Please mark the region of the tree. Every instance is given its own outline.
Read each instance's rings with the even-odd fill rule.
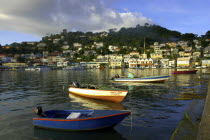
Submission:
[[[210,39],[210,30],[206,32],[206,38],[209,39]]]
[[[196,35],[192,33],[186,33],[182,35],[181,39],[185,41],[193,41],[196,37]]]

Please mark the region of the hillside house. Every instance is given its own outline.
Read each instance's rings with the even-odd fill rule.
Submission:
[[[163,54],[161,53],[151,53],[150,56],[152,59],[162,59],[163,58]]]

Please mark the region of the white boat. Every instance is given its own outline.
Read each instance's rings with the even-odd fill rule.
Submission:
[[[68,67],[64,67],[63,70],[84,70],[86,69],[82,66],[66,66]]]
[[[169,80],[169,76],[147,76],[149,77],[145,77],[139,78],[141,77],[127,78],[114,78],[113,80],[116,82],[137,82],[148,83],[161,82],[165,82],[168,78]]]
[[[122,102],[122,101],[125,97],[127,95],[128,91],[122,90],[117,90],[103,89],[97,88],[94,86],[82,87],[81,88],[77,82],[73,82],[72,84],[73,86],[69,88],[69,92],[73,94],[75,94],[81,96],[97,99],[112,101],[117,102]]]
[[[35,70],[38,71],[51,70],[51,68],[49,67],[45,67],[39,66],[41,67],[35,67]]]
[[[169,79],[170,76],[155,76],[139,77],[134,77],[134,75],[130,72],[125,70],[123,71],[128,72],[128,77],[121,77],[117,74],[113,77],[110,79],[115,81],[113,82],[140,82],[144,83],[151,82],[149,83],[160,82],[164,82],[168,79]]]
[[[28,67],[24,69],[26,70],[24,71],[35,71],[35,67]]]

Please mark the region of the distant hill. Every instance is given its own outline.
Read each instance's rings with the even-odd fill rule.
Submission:
[[[94,42],[103,42],[106,46],[111,45],[115,45],[120,47],[125,46],[129,46],[136,47],[143,46],[144,41],[144,38],[146,38],[146,42],[148,45],[153,43],[154,42],[159,42],[176,41],[181,39],[182,38],[182,34],[180,32],[176,31],[172,31],[158,25],[152,25],[146,24],[143,26],[137,25],[136,27],[124,28],[124,27],[117,31],[114,29],[110,29],[108,35],[106,36],[101,36],[104,32],[99,33],[85,32],[87,33],[81,32],[69,32],[66,34],[60,34],[66,37],[65,38],[61,43],[67,41],[69,45],[71,45],[76,42],[80,43],[84,45],[89,45],[93,43]],[[50,38],[53,39],[60,37],[57,35],[51,35]],[[42,41],[43,41],[47,40],[44,37]],[[45,41],[48,42],[49,44],[49,41]]]

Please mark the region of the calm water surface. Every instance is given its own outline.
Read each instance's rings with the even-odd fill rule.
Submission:
[[[105,140],[110,139],[119,140],[123,139],[134,140],[144,139],[151,140],[169,140],[181,121],[183,120],[185,112],[189,109],[193,102],[198,101],[203,102],[206,95],[209,75],[202,74],[204,70],[199,70],[197,74],[181,75],[171,75],[171,69],[148,69],[142,70],[130,69],[136,76],[159,75],[170,75],[170,79],[164,83],[158,83],[154,84],[148,83],[114,83],[108,79],[116,74],[125,75],[127,74],[120,69],[112,70],[84,70],[80,71],[62,70],[55,70],[39,72],[35,71],[31,72],[25,71],[0,71],[0,140],[23,140],[32,139],[36,140],[43,139],[57,140],[74,139],[96,139]],[[33,111],[33,108],[38,105],[43,107],[44,110],[57,109],[110,109],[131,110],[132,114],[124,120],[113,129],[89,132],[66,132],[56,131],[34,128],[33,126],[32,119],[35,115]],[[69,96],[68,88],[72,81],[77,81],[81,84],[86,83],[90,83],[99,86],[114,87],[129,90],[129,93],[122,103],[116,103],[91,99],[72,95]],[[198,113],[203,111],[199,109]],[[197,108],[196,104],[193,108]]]

